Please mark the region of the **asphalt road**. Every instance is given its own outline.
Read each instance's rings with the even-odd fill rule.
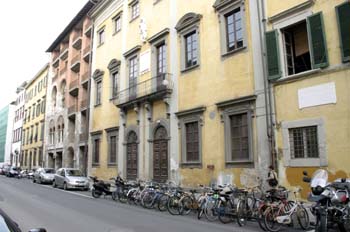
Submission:
[[[18,223],[23,231],[27,231],[32,228],[36,228],[41,227],[46,228],[48,232],[146,232],[194,232],[235,231],[239,232],[252,231],[260,231],[255,222],[241,229],[237,224],[230,224],[224,225],[219,223],[213,223],[205,221],[205,219],[197,220],[195,216],[173,216],[166,212],[159,212],[155,210],[148,210],[140,207],[114,202],[109,198],[103,199],[93,199],[87,192],[75,191],[66,192],[47,185],[34,184],[30,181],[25,179],[17,179],[0,176],[0,208],[4,210],[10,217]]]

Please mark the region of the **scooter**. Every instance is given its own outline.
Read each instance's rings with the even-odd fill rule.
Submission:
[[[111,184],[107,183],[106,184],[103,180],[99,180],[97,179],[99,178],[90,176],[93,182],[92,192],[92,196],[95,198],[100,198],[102,194],[103,195],[105,196],[112,195],[113,191],[110,190]],[[114,179],[113,177],[112,179]]]

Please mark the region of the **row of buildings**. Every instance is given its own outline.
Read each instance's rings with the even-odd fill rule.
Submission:
[[[349,176],[350,152],[350,96],[349,92],[350,30],[350,2],[343,0],[292,0],[288,1],[270,0],[206,0],[202,1],[158,0],[102,0],[87,2],[47,50],[52,60],[30,81],[19,88],[13,131],[11,162],[26,168],[47,167],[76,167],[88,174],[107,179],[118,174],[129,179],[152,179],[160,181],[170,180],[187,185],[231,182],[241,186],[256,183],[257,177],[265,177],[271,163],[278,171],[281,183],[287,186],[303,185],[300,171],[326,167],[333,177]]]

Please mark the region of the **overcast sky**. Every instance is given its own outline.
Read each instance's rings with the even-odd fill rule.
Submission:
[[[0,23],[1,27],[0,46],[0,109],[16,98],[15,92],[17,87],[27,80],[30,80],[49,60],[49,55],[44,52],[63,30],[66,26],[85,4],[89,0],[9,0],[1,2],[0,13]]]

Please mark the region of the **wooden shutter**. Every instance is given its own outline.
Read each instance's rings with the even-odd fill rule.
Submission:
[[[323,16],[322,12],[319,12],[308,17],[307,20],[308,33],[310,50],[311,50],[311,59],[312,67],[313,69],[318,68],[323,68],[328,66],[328,57],[326,41],[325,35],[324,31]]]
[[[266,43],[267,63],[268,75],[268,79],[271,80],[277,79],[281,77],[281,71],[279,57],[279,49],[277,37],[278,35],[276,29],[272,31],[266,32],[265,37],[266,35]]]
[[[340,41],[340,45],[342,58],[342,62],[349,62],[350,60],[350,3],[348,2],[347,2],[335,7],[337,16],[339,33]]]

